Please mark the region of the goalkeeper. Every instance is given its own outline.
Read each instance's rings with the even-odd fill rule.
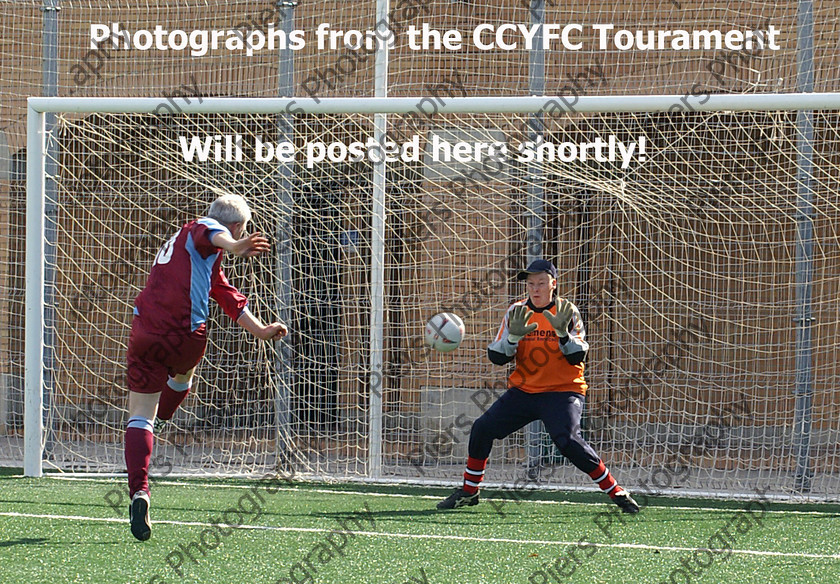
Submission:
[[[129,391],[129,418],[125,435],[125,454],[131,503],[129,509],[131,532],[139,541],[150,538],[148,469],[153,446],[154,419],[157,415],[161,420],[169,420],[189,392],[195,368],[204,354],[207,340],[206,325],[210,298],[214,299],[230,317],[251,334],[263,340],[275,340],[287,335],[287,326],[277,321],[266,326],[248,310],[246,297],[230,284],[220,266],[224,250],[246,259],[270,250],[267,239],[258,233],[244,235],[252,214],[245,200],[237,195],[228,194],[217,198],[210,207],[206,217],[187,223],[162,247],[156,256],[145,287],[136,299],[127,352],[127,383]]]
[[[463,485],[437,505],[437,509],[454,509],[479,503],[479,489],[494,440],[502,439],[535,420],[542,420],[549,435],[562,454],[586,474],[626,513],[638,513],[639,507],[628,492],[620,487],[599,457],[581,435],[580,422],[587,385],[583,375],[585,358],[588,346],[580,313],[570,301],[555,297],[557,271],[553,264],[545,260],[536,260],[518,274],[517,279],[526,283],[527,298],[514,303],[508,308],[497,336],[488,348],[489,359],[496,365],[504,365],[515,359],[515,368],[508,381],[508,390],[481,416],[472,424],[468,446],[468,456]]]

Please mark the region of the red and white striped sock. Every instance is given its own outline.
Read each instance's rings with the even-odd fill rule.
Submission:
[[[467,463],[464,475],[464,481],[463,490],[467,493],[472,495],[478,492],[481,481],[483,480],[487,459],[479,459],[468,457]]]
[[[613,498],[622,490],[602,461],[600,461],[596,469],[588,473],[595,483],[596,482],[601,490]]]

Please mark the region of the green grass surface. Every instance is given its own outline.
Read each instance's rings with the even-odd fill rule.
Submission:
[[[835,505],[801,506],[753,503],[750,513],[744,510],[748,503],[651,498],[638,516],[621,515],[599,494],[538,493],[516,502],[488,489],[480,505],[446,513],[434,510],[434,503],[450,491],[441,489],[351,485],[273,484],[253,481],[163,480],[152,484],[152,540],[135,542],[126,524],[127,501],[119,501],[125,480],[111,479],[22,478],[0,474],[0,581],[4,583],[136,583],[213,582],[470,583],[555,582],[657,584],[662,582],[755,583],[833,583],[840,580],[840,508]],[[553,565],[560,571],[551,573],[545,569]]]

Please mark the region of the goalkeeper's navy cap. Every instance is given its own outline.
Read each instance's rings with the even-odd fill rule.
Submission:
[[[519,272],[517,276],[517,280],[525,280],[530,274],[543,273],[548,273],[552,278],[557,279],[557,271],[555,266],[549,261],[542,259],[534,260],[525,270]]]

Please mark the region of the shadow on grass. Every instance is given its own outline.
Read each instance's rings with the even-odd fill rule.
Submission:
[[[389,510],[367,511],[362,514],[366,517],[394,518],[405,517],[425,517],[445,514],[446,513],[436,509],[403,509],[401,510]],[[340,519],[355,517],[361,514],[350,512],[326,512],[316,514],[322,517]]]
[[[45,538],[19,538],[17,539],[0,541],[0,548],[6,547],[10,547],[18,545],[42,545],[50,541]]]
[[[423,523],[434,524],[448,524],[454,521],[461,525],[470,525],[483,526],[487,524],[487,514],[484,510],[471,508],[454,510],[439,510],[431,508],[427,509],[370,510],[362,514],[342,512],[328,512],[316,514],[320,517],[338,520],[357,517],[361,514],[366,518],[382,521],[392,520],[397,521],[404,518],[412,518],[420,520],[429,519]],[[509,525],[513,526],[521,524],[521,518],[513,514],[502,516],[493,513],[493,524],[500,526]],[[553,523],[557,519],[545,516],[539,523]]]

